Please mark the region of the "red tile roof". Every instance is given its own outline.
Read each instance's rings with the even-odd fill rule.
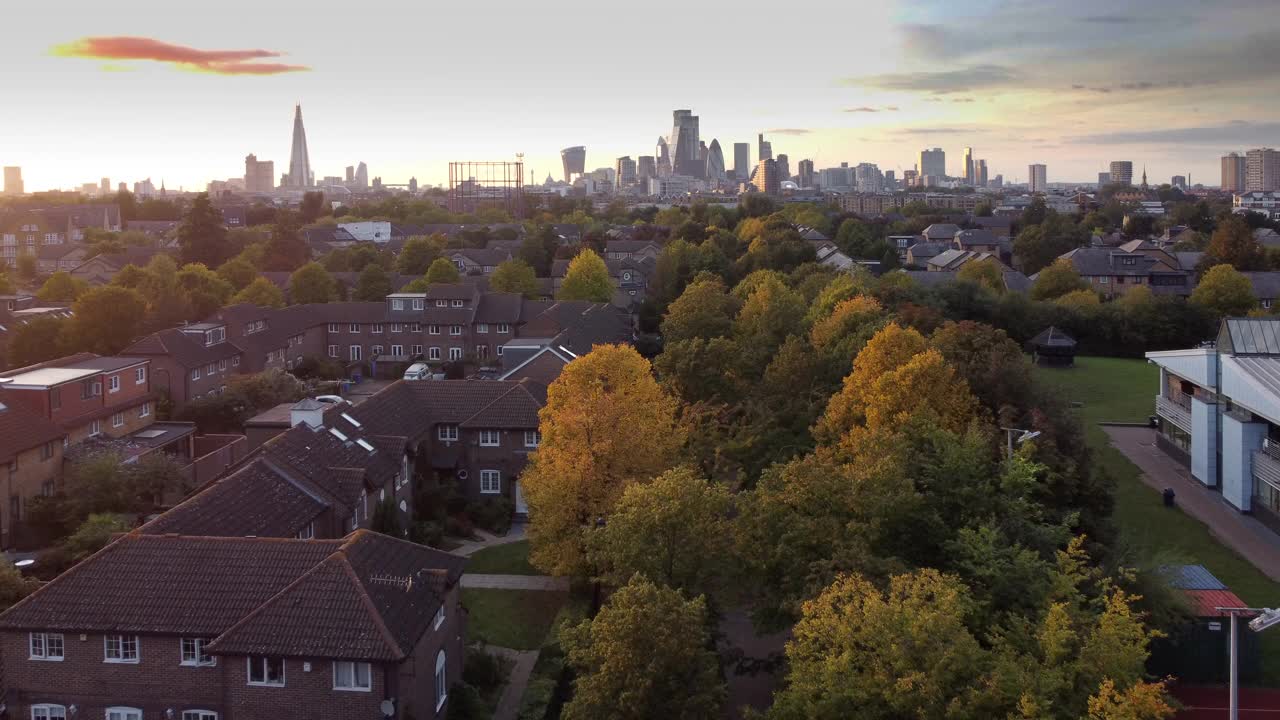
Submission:
[[[1224,590],[1187,590],[1183,591],[1190,601],[1195,617],[1226,617],[1230,615],[1217,610],[1218,607],[1237,608],[1250,607],[1232,591],[1223,589]]]

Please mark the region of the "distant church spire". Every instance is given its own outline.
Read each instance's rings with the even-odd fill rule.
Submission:
[[[288,180],[288,186],[302,188],[313,186],[314,182],[310,164],[307,144],[301,111],[300,104],[296,104],[295,109],[292,142]]]
[[[1142,181],[1141,186],[1144,190],[1148,188],[1147,174],[1146,169],[1144,164],[1142,177]]]

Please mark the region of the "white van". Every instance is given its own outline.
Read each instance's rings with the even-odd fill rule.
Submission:
[[[428,365],[424,363],[414,363],[406,370],[403,376],[403,380],[421,380],[430,379],[431,375],[430,369]]]

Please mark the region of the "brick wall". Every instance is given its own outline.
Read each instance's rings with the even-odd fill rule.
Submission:
[[[55,440],[49,444],[50,456],[46,459],[42,459],[43,450],[40,446],[21,453],[17,456],[17,466],[15,470],[8,465],[0,464],[0,480],[5,486],[4,498],[0,498],[0,545],[6,548],[27,547],[40,541],[19,524],[31,499],[41,494],[45,482],[56,482],[60,476],[63,460],[63,450],[61,442]],[[16,496],[18,517],[11,516]]]

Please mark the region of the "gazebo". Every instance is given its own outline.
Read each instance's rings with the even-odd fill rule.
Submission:
[[[1077,344],[1075,340],[1056,327],[1050,326],[1032,339],[1028,344],[1035,363],[1042,366],[1067,367],[1073,367]]]

